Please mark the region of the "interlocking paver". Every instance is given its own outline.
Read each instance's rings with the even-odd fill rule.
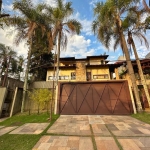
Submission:
[[[93,130],[94,135],[108,136],[112,135],[110,133],[104,124],[93,124],[91,125]]]
[[[121,139],[123,138],[118,138],[118,140],[122,146],[124,150],[146,150],[150,149],[150,137],[131,137],[129,138],[125,138]]]
[[[0,126],[0,129],[4,127],[5,126]]]
[[[112,137],[95,137],[96,144],[97,146],[97,150],[119,150],[119,149],[117,145]]]
[[[90,137],[80,137],[64,136],[43,136],[33,148],[32,150],[93,150],[93,148],[92,141]]]
[[[27,123],[19,127],[13,131],[8,134],[41,134],[39,133],[43,132],[43,130],[50,124],[48,123]]]
[[[89,123],[88,116],[83,116],[81,115],[80,117],[73,115],[75,116],[70,115],[72,116],[61,116],[53,125],[47,132],[48,133],[62,134],[67,135],[91,135],[91,133]]]
[[[101,116],[103,120],[107,126],[115,136],[126,136],[124,137],[129,136],[150,136],[150,125],[142,122],[129,116]]]
[[[142,122],[129,116],[102,116],[96,115],[88,116],[84,115],[80,116],[76,115],[69,116],[65,115],[67,116],[60,116],[60,118],[49,128],[47,132],[50,133],[57,134],[59,135],[57,136],[43,136],[35,146],[33,149],[34,150],[85,150],[83,149],[89,150],[93,150],[93,146],[92,144],[91,137],[88,137],[89,135],[94,137],[96,142],[97,150],[119,150],[118,146],[112,136],[113,133],[115,135],[123,149],[126,150],[150,150],[150,136],[150,125]],[[90,125],[91,125],[93,132],[93,134],[90,129]],[[61,136],[59,134],[63,134],[67,136]],[[84,135],[86,137],[80,137]],[[74,136],[69,136],[69,135],[73,135]]]
[[[105,123],[100,115],[94,115],[92,116],[88,116],[89,122],[89,124],[105,124]]]
[[[16,128],[17,128],[17,126],[13,126],[11,127],[4,127],[0,129],[0,136],[5,134],[11,131]]]

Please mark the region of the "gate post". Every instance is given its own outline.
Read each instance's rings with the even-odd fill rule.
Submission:
[[[135,115],[137,113],[134,100],[133,94],[131,88],[130,84],[129,87],[129,88],[131,99],[134,112]]]
[[[55,102],[55,107],[54,114],[57,114],[57,109],[58,97],[58,86],[57,84],[56,89]]]
[[[18,87],[16,87],[13,99],[11,110],[10,115],[11,118],[13,114],[14,106],[15,102],[18,89]]]
[[[4,103],[5,99],[7,95],[7,88],[5,87],[0,87],[0,96],[1,94],[0,101],[0,117],[1,117]]]

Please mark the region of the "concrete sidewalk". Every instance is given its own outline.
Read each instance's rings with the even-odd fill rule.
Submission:
[[[47,132],[50,135],[46,135],[42,137],[34,147],[33,150],[119,150],[122,146],[123,150],[150,150],[150,125],[137,120],[129,116],[98,116],[100,115],[92,116],[85,115],[85,116],[80,115],[76,116],[76,115],[71,116],[63,115],[49,128]]]

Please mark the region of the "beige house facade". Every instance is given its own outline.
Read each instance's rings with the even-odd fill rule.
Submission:
[[[120,65],[121,64],[109,64],[107,59],[108,57],[108,55],[101,55],[97,56],[88,56],[85,58],[81,59],[77,59],[74,57],[60,58],[60,63],[59,70],[58,81],[68,81],[72,82],[79,81],[91,81],[110,80],[114,79],[113,75],[117,69]],[[54,68],[56,69],[57,64],[55,64],[55,67],[53,66],[48,68],[47,70],[47,74],[46,81],[51,81],[56,79],[56,75],[54,77]],[[55,72],[55,74],[56,74],[56,70]]]

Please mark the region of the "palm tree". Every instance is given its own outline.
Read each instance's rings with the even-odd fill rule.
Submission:
[[[145,8],[148,13],[150,13],[150,9],[147,4],[146,1],[147,0],[142,0],[144,8]],[[150,0],[149,1],[149,7],[150,5]]]
[[[73,19],[69,19],[69,18],[73,13],[73,8],[71,6],[72,3],[70,2],[63,3],[63,0],[56,0],[56,7],[53,8],[49,6],[45,6],[46,11],[47,9],[48,16],[51,16],[52,30],[53,36],[53,42],[58,41],[57,58],[57,64],[56,75],[57,81],[58,83],[59,67],[60,50],[62,47],[62,49],[66,48],[67,44],[67,34],[74,34],[72,33],[80,34],[80,32],[82,28],[81,24],[77,20]]]
[[[124,32],[123,34],[122,22],[121,17],[126,15],[125,12],[127,12],[129,8],[135,4],[134,2],[138,2],[138,0],[129,0],[121,1],[107,0],[105,4],[103,3],[98,2],[96,5],[96,7],[94,9],[94,13],[96,17],[96,19],[97,20],[93,21],[92,29],[94,33],[95,34],[96,34],[98,39],[104,44],[106,48],[109,48],[111,40],[115,37],[117,36],[119,40],[117,42],[119,43],[120,40],[120,45],[125,55],[127,63],[129,74],[131,79],[134,92],[136,100],[137,108],[139,112],[142,111],[142,108],[139,95],[135,77],[129,53],[125,39]]]
[[[0,0],[0,18],[6,17],[10,15],[8,14],[2,14],[2,0]]]
[[[150,107],[150,97],[146,82],[144,77],[141,65],[137,52],[135,44],[133,37],[133,36],[139,39],[141,42],[144,41],[147,48],[149,48],[149,44],[147,40],[143,34],[144,29],[143,27],[143,23],[141,23],[141,19],[144,12],[145,14],[145,12],[142,8],[141,11],[138,7],[135,7],[131,8],[128,14],[128,15],[123,22],[125,25],[123,27],[126,31],[127,29],[128,37],[127,41],[129,45],[131,45],[135,56],[139,72],[139,73],[144,89],[149,105]],[[130,28],[132,29],[129,29]]]
[[[70,2],[63,3],[63,0],[56,0],[56,7],[53,8],[49,6],[44,6],[44,7],[47,11],[48,16],[50,16],[52,25],[52,35],[54,44],[56,41],[57,43],[57,58],[56,75],[56,84],[58,84],[59,69],[60,61],[59,63],[60,56],[60,52],[61,48],[64,49],[66,48],[67,44],[67,34],[72,34],[77,33],[75,34],[80,34],[80,32],[82,28],[81,24],[77,20],[73,19],[69,19],[69,18],[73,13],[73,8],[71,7],[72,3]],[[51,108],[50,110],[52,111],[52,107],[54,96],[54,90],[52,93],[52,99]],[[53,75],[55,78],[55,65],[54,67],[54,71]],[[52,113],[51,111],[50,114],[50,121],[52,117],[51,115]],[[54,89],[54,79],[53,81],[53,91]]]
[[[18,44],[23,40],[27,40],[27,44],[29,45],[29,49],[27,59],[27,63],[26,67],[24,83],[22,101],[22,105],[21,112],[24,112],[25,96],[26,96],[28,77],[29,67],[32,51],[33,44],[32,39],[33,35],[35,34],[35,30],[40,27],[40,28],[43,32],[46,30],[45,27],[46,26],[45,19],[42,15],[41,11],[40,11],[37,6],[36,9],[31,2],[30,0],[24,0],[22,1],[15,1],[13,4],[13,9],[16,10],[17,10],[23,15],[19,16],[15,16],[4,20],[6,25],[15,27],[15,30],[17,30],[17,34],[15,40],[16,44]],[[49,30],[50,31],[46,33],[49,35],[49,50],[51,50],[53,46],[51,32],[50,28]],[[42,25],[44,24],[45,26]]]
[[[16,56],[16,52],[9,47],[4,45],[5,44],[0,44],[0,53],[1,67],[1,71],[0,75],[2,78],[2,74],[4,74],[3,83],[2,81],[2,86],[5,86],[6,80],[8,76],[10,65],[11,64],[17,60],[15,60]],[[15,71],[13,67],[13,65],[10,70],[11,72]]]
[[[139,7],[131,7],[129,10],[128,14],[122,22],[122,28],[125,34],[127,34],[128,38],[127,40],[128,44],[132,46],[136,60],[139,72],[140,78],[141,76],[141,81],[143,85],[148,101],[150,102],[150,99],[148,90],[145,79],[143,73],[141,65],[137,52],[135,44],[133,37],[133,36],[139,39],[141,42],[141,44],[143,40],[144,41],[147,48],[149,47],[148,41],[147,40],[143,34],[144,29],[143,24],[141,21],[142,16],[145,12],[145,10],[143,9],[139,9]],[[114,50],[115,50],[120,43],[121,42],[118,36],[116,35],[115,34]],[[130,47],[129,50],[131,50]]]

